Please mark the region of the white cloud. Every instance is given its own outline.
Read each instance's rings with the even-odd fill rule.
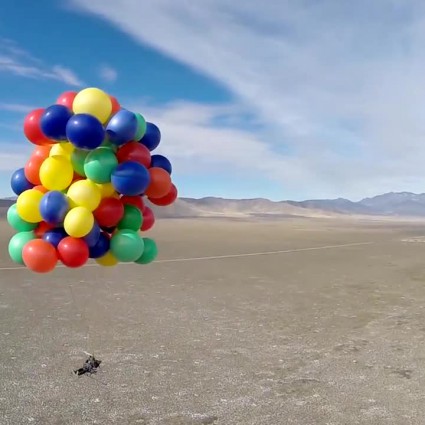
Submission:
[[[8,103],[0,102],[0,110],[11,112],[23,113],[27,113],[31,111],[32,110],[36,109],[36,107],[32,105],[21,104],[15,103]]]
[[[175,102],[155,108],[142,103],[124,105],[131,110],[141,112],[147,121],[153,122],[159,126],[162,134],[162,141],[156,152],[166,155],[174,165],[180,175],[199,173],[225,173],[232,169],[234,173],[252,178],[256,175],[261,179],[265,179],[293,184],[299,181],[305,181],[314,177],[309,171],[304,169],[298,158],[280,155],[254,134],[246,130],[217,124],[216,120],[225,115],[231,118],[234,114],[238,114],[240,108],[231,105],[217,106],[212,106],[186,102]],[[234,183],[237,186],[236,179]]]
[[[22,122],[18,121],[20,122],[15,121],[11,123],[12,122],[1,122],[0,120],[0,128],[15,132],[22,132]]]
[[[83,81],[79,79],[79,77],[70,69],[60,65],[57,65],[53,66],[52,71],[50,74],[50,78],[55,79],[56,79],[65,83],[66,84],[77,87],[80,87],[84,85]]]
[[[22,143],[0,142],[0,147],[2,148],[2,152],[0,155],[0,171],[12,172],[20,168],[24,167],[31,155],[32,149],[35,147],[29,143],[23,147]],[[4,152],[6,146],[7,148],[7,152]]]
[[[118,74],[116,70],[110,66],[108,65],[102,65],[99,70],[100,78],[106,82],[107,82],[111,83],[116,81],[118,76]]]
[[[423,80],[425,61],[423,42],[425,35],[425,4],[417,0],[361,0],[353,2],[336,2],[332,0],[290,2],[283,0],[271,0],[262,4],[255,0],[206,0],[202,2],[186,2],[137,0],[72,0],[74,5],[111,22],[139,42],[147,44],[213,78],[225,85],[243,105],[248,106],[264,123],[267,135],[273,135],[275,147],[285,145],[291,149],[291,156],[275,155],[269,145],[270,137],[234,131],[228,145],[237,146],[233,140],[247,137],[252,155],[268,155],[271,170],[288,169],[277,173],[276,180],[309,195],[362,197],[390,190],[423,191],[425,178],[425,87]],[[197,123],[194,128],[203,127],[202,137],[217,135],[213,128]],[[240,141],[244,162],[258,168],[258,161],[248,158]],[[140,9],[151,18],[140,25]],[[202,157],[204,145],[192,146]],[[173,122],[171,116],[162,117]]]
[[[0,73],[9,73],[21,77],[42,80],[56,80],[72,86],[79,87],[84,84],[74,72],[70,69],[61,65],[57,65],[49,66],[45,64],[40,60],[18,46],[11,40],[0,38]]]

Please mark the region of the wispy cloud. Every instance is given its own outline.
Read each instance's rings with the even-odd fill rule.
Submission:
[[[29,143],[26,145],[22,145],[22,143],[16,143],[9,141],[0,141],[0,145],[2,149],[2,153],[0,156],[0,171],[12,172],[19,168],[24,167],[24,166],[31,154],[33,147]],[[6,145],[7,147],[7,152],[4,152]]]
[[[68,85],[78,87],[84,84],[82,80],[70,69],[61,65],[55,65],[51,66],[47,65],[40,60],[29,53],[12,41],[7,39],[0,39],[0,73],[7,73],[26,78],[42,80],[53,80],[60,81]]]
[[[106,82],[107,82],[111,83],[116,81],[118,76],[118,74],[117,70],[113,68],[109,65],[103,64],[99,69],[100,78]]]
[[[21,104],[13,103],[6,103],[0,102],[0,110],[10,112],[23,113],[27,113],[31,111],[32,110],[36,109],[36,107],[32,105]]]
[[[80,87],[84,85],[84,83],[75,73],[75,72],[70,69],[60,65],[56,65],[52,67],[52,72],[47,74],[48,78],[56,79],[65,83],[66,84],[77,87]]]
[[[22,133],[23,129],[23,125],[22,122],[16,122],[16,121],[12,123],[10,122],[4,122],[0,121],[0,128],[3,129],[7,130],[12,131],[15,133]]]
[[[274,0],[261,4],[255,0],[221,0],[177,3],[172,0],[154,2],[147,0],[92,1],[72,0],[74,5],[111,22],[137,40],[221,82],[243,104],[251,108],[267,128],[264,134],[241,133],[236,128],[226,146],[236,146],[245,154],[243,143],[233,141],[243,139],[255,144],[258,155],[262,155],[272,139],[277,151],[282,145],[291,147],[292,158],[267,154],[267,161],[271,161],[272,168],[289,170],[278,174],[287,187],[318,196],[348,196],[355,198],[389,190],[423,191],[425,178],[423,159],[425,155],[425,87],[423,80],[425,61],[423,42],[425,35],[425,3],[418,1],[387,0],[344,2],[330,0],[293,2]],[[140,25],[140,9],[151,18]],[[223,135],[202,132],[202,138]],[[179,128],[169,128],[178,133]]]
[[[160,128],[163,135],[162,142],[157,151],[169,157],[180,175],[198,173],[233,173],[252,178],[254,174],[258,174],[259,179],[274,182],[285,182],[285,184],[312,178],[308,170],[304,169],[298,158],[282,155],[273,150],[272,146],[265,143],[255,134],[239,127],[219,124],[224,114],[229,118],[240,113],[240,107],[231,105],[209,105],[187,102],[173,102],[161,107],[153,107],[143,103],[125,104],[129,109],[143,114],[147,120],[156,123]]]

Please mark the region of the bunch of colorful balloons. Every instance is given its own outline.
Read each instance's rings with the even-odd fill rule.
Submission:
[[[145,205],[146,197],[153,204],[164,207],[171,204],[177,199],[177,189],[171,180],[172,166],[166,156],[150,153],[158,147],[162,135],[156,125],[146,121],[142,115],[122,108],[116,98],[97,88],[86,88],[78,92],[64,92],[51,107],[35,109],[27,115],[24,122],[25,137],[36,146],[25,166],[15,171],[11,178],[11,188],[18,197],[16,203],[11,206],[7,215],[8,222],[17,232],[9,241],[9,254],[12,260],[35,272],[44,273],[52,271],[59,262],[70,268],[82,267],[91,258],[103,266],[114,266],[120,262],[151,263],[157,256],[156,241],[142,234],[154,225],[155,219],[152,209]]]

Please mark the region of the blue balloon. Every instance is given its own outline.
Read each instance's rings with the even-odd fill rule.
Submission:
[[[107,136],[108,134],[109,141],[118,146],[122,145],[134,139],[137,131],[138,126],[138,122],[135,114],[127,110],[123,109],[115,114],[110,120],[107,125],[106,130]]]
[[[66,128],[66,135],[70,142],[76,147],[80,149],[92,150],[95,149],[101,145],[105,138],[105,131],[101,122],[95,117],[89,114],[75,114],[68,122]]]
[[[66,232],[63,228],[54,228],[56,229],[49,230],[45,232],[42,238],[43,239],[51,244],[56,248],[58,248],[57,247],[61,241],[63,239],[69,235]]]
[[[166,171],[171,175],[172,173],[172,167],[171,163],[165,156],[157,154],[151,156],[151,167],[157,167],[162,168]]]
[[[14,193],[19,196],[21,193],[34,187],[34,185],[26,179],[24,168],[20,168],[13,173],[11,177],[11,187]]]
[[[57,104],[46,108],[40,119],[40,127],[43,133],[47,138],[55,140],[62,141],[67,139],[66,130],[67,124],[69,120],[73,115],[72,111],[65,106]]]
[[[91,231],[83,238],[89,248],[93,246],[95,246],[99,239],[101,232],[99,225],[95,222]]]
[[[50,224],[57,224],[62,223],[66,215],[70,208],[68,199],[65,194],[59,191],[48,191],[41,199],[39,207],[40,213],[44,221]]]
[[[150,182],[150,175],[148,170],[145,166],[133,161],[125,161],[117,166],[111,176],[111,181],[113,186],[118,193],[129,196],[135,196],[144,193]]]
[[[138,141],[144,145],[151,151],[155,150],[158,146],[161,140],[161,133],[159,129],[155,124],[148,122],[146,124],[146,131],[143,137]]]
[[[97,242],[94,246],[90,247],[89,248],[89,257],[95,259],[95,258],[99,258],[103,256],[109,251],[110,245],[110,239],[108,235],[106,233],[102,232],[99,237],[98,241]]]

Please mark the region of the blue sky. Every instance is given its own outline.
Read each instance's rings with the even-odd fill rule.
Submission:
[[[32,147],[22,134],[22,119],[31,108],[51,105],[61,92],[95,85],[118,97],[123,105],[142,114],[161,128],[163,135],[160,151],[173,161],[175,180],[181,196],[266,197],[277,200],[292,199],[347,197],[354,200],[389,191],[425,192],[425,78],[425,6],[417,0],[368,1],[304,0],[298,2],[271,0],[261,5],[256,0],[208,0],[187,2],[136,0],[39,0],[35,2],[18,0],[2,5],[0,23],[0,195],[10,195],[9,178],[13,169],[23,165]]]

